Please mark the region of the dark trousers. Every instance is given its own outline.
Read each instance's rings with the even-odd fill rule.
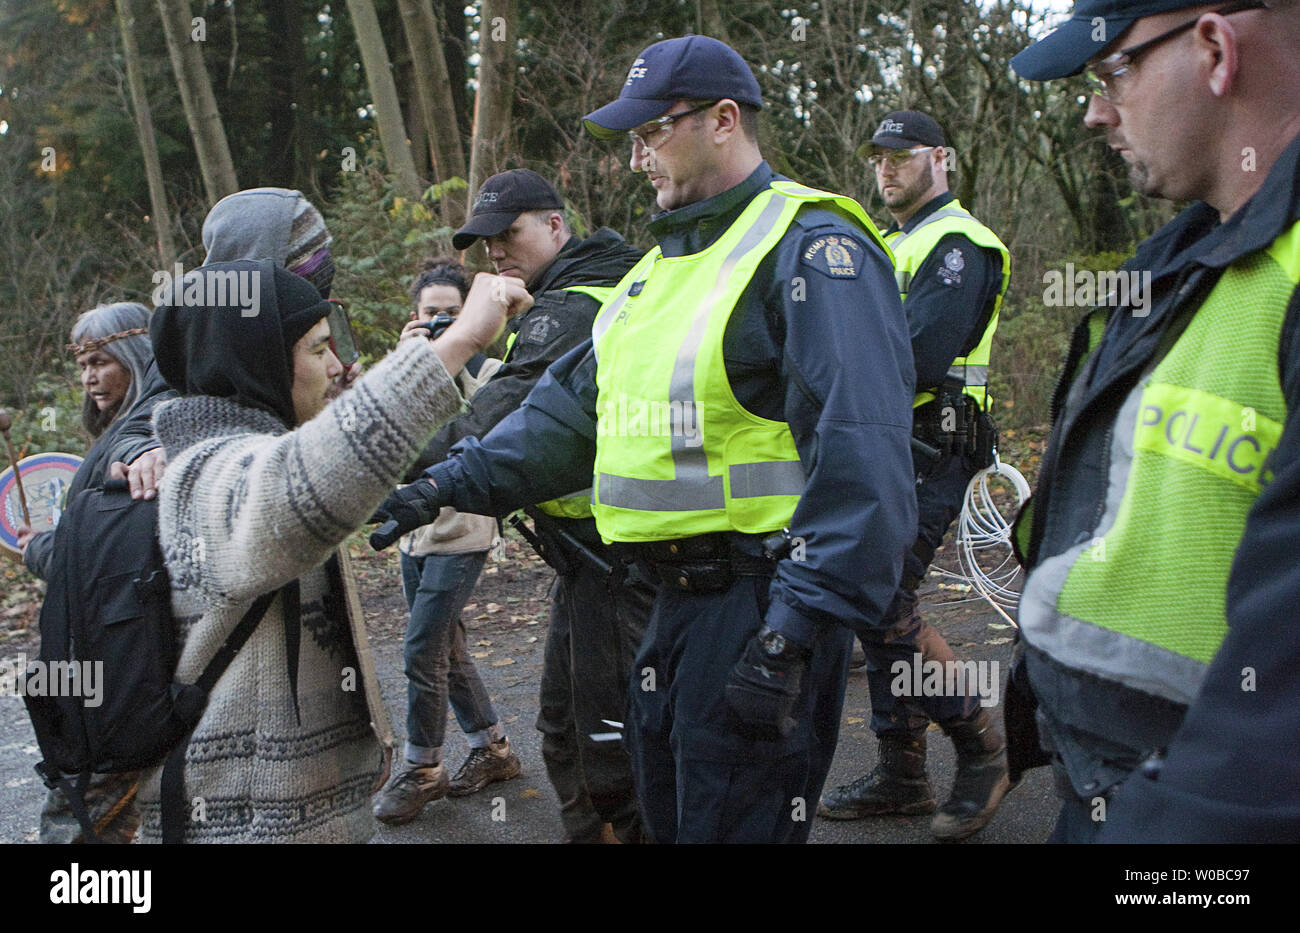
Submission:
[[[557,576],[551,592],[551,620],[544,658],[537,729],[542,733],[542,753],[548,776],[559,797],[566,836],[573,842],[594,842],[600,839],[603,823],[609,822],[619,840],[634,841],[641,837],[630,759],[623,741],[617,739],[593,740],[590,736],[623,731],[602,721],[626,722],[626,686],[635,653],[648,621],[653,598],[649,586],[627,584],[620,571],[611,577],[580,558],[574,557],[572,572]]]
[[[872,704],[872,728],[877,735],[921,731],[932,721],[941,723],[972,717],[979,707],[979,695],[896,697],[891,690],[896,662],[905,662],[907,681],[911,682],[916,653],[922,654],[922,663],[933,660],[945,665],[956,658],[943,636],[918,614],[916,592],[950,525],[961,511],[966,489],[975,471],[963,457],[953,455],[925,474],[917,487],[918,525],[916,541],[904,556],[902,582],[879,628],[860,639],[867,659],[868,686]]]
[[[1050,844],[1095,844],[1104,824],[1104,808],[1112,795],[1108,794],[1105,803],[1098,804],[1101,798],[1081,799],[1074,790],[1063,764],[1057,759],[1052,762],[1053,777],[1056,794],[1062,801],[1062,807],[1052,833],[1046,841]]]
[[[768,578],[742,576],[724,593],[690,594],[662,586],[631,679],[629,708],[633,758],[647,834],[658,843],[805,843],[836,744],[852,641],[851,631],[838,627],[823,634],[813,650],[794,713],[798,726],[785,740],[765,741],[747,738],[736,731],[724,698],[724,684],[748,641],[760,629],[767,606]]]

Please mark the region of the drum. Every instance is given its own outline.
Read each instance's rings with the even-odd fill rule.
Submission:
[[[38,531],[54,530],[63,509],[66,492],[84,458],[70,453],[54,452],[32,455],[18,462],[18,468],[33,528]],[[10,466],[0,473],[0,549],[15,557],[22,556],[17,544],[18,527],[24,523],[22,508],[14,468]]]

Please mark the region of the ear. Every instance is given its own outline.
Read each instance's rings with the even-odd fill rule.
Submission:
[[[1201,17],[1193,31],[1198,53],[1209,65],[1208,85],[1211,92],[1217,97],[1223,98],[1232,90],[1239,67],[1238,37],[1230,20],[1216,13],[1210,13]]]
[[[558,212],[554,212],[549,214],[547,219],[548,225],[553,236],[562,234],[564,226],[564,219],[562,214]]]
[[[714,142],[720,144],[724,142],[734,134],[741,132],[739,105],[732,99],[722,99],[715,107],[711,118],[717,121],[713,133]]]

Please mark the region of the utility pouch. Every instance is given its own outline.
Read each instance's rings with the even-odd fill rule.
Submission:
[[[996,452],[998,445],[998,428],[989,413],[982,411],[976,412],[973,436],[974,444],[970,453],[973,464],[977,469],[983,469],[994,465]]]

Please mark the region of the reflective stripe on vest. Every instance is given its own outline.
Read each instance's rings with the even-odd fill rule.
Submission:
[[[787,424],[757,416],[739,405],[727,381],[721,346],[726,323],[762,259],[779,243],[802,205],[827,201],[854,216],[877,245],[889,252],[862,209],[850,199],[787,182],[775,182],[751,201],[739,219],[714,243],[698,254],[664,258],[656,247],[631,270],[598,315],[593,331],[597,362],[597,449],[593,509],[602,538],[608,541],[663,540],[732,529],[754,533],[779,529],[788,523],[804,486],[805,474]]]
[[[1300,222],[1266,249],[1229,265],[1169,352],[1142,377],[1122,405],[1114,426],[1106,501],[1093,537],[1043,561],[1030,576],[1021,600],[1020,623],[1026,640],[1068,668],[1180,703],[1190,704],[1226,633],[1226,583],[1250,510],[1270,474],[1266,460],[1278,443],[1286,416],[1285,399],[1279,382],[1277,352],[1286,309],[1300,281]]]
[[[902,299],[906,301],[915,272],[927,259],[943,237],[956,233],[967,236],[976,246],[996,250],[1002,258],[1001,281],[992,312],[979,341],[967,356],[955,358],[948,371],[948,376],[965,384],[969,395],[983,408],[987,408],[988,365],[990,358],[993,336],[998,324],[1001,305],[1010,282],[1010,254],[1007,248],[993,232],[970,215],[955,199],[930,215],[909,232],[896,231],[885,238],[895,255],[895,276]],[[935,399],[934,392],[922,390],[914,397],[913,408]]]
[[[537,507],[545,513],[554,517],[576,519],[590,518],[592,514],[590,505],[591,499],[591,487],[558,498],[537,503]],[[576,285],[564,288],[563,291],[584,294],[596,300],[598,304],[603,304],[616,290],[615,286]],[[506,356],[508,357],[516,332],[507,344]]]

